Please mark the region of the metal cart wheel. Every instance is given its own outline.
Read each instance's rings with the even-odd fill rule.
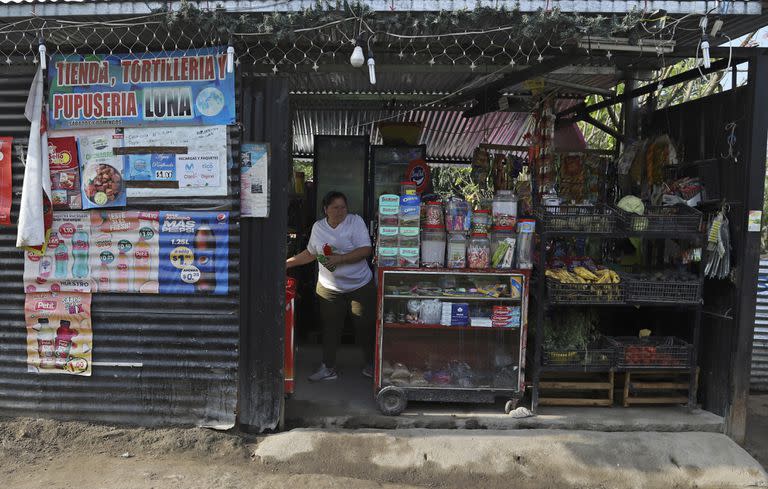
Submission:
[[[404,391],[398,387],[388,386],[379,391],[376,397],[377,404],[380,410],[384,415],[393,416],[401,414],[407,406],[407,399]]]
[[[516,398],[511,398],[506,402],[504,410],[505,410],[505,414],[508,414],[515,409],[516,409],[519,403],[520,399]]]

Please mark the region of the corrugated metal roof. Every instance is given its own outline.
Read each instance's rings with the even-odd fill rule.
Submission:
[[[751,369],[751,388],[757,390],[768,391],[768,260],[764,259],[760,261],[757,288],[757,295]]]
[[[464,118],[460,110],[416,110],[409,112],[382,109],[356,110],[332,109],[307,109],[297,108],[292,112],[293,146],[293,155],[313,155],[314,135],[361,135],[370,134],[371,144],[383,144],[376,122],[380,121],[397,122],[423,122],[423,128],[419,143],[427,146],[427,157],[432,161],[465,161],[470,159],[475,148],[482,143],[513,145],[523,144],[523,137],[530,127],[529,114],[513,112],[496,112],[473,118]]]

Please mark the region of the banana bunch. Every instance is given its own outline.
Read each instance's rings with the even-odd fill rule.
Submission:
[[[561,283],[568,284],[589,284],[593,283],[604,284],[616,284],[620,283],[620,278],[618,274],[612,270],[604,269],[598,270],[594,273],[584,267],[575,267],[572,273],[563,268],[557,269],[550,269],[546,270],[545,275]]]

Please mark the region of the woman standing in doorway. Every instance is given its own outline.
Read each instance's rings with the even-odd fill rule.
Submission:
[[[305,265],[317,259],[320,263],[316,293],[323,330],[323,362],[318,371],[308,377],[310,381],[334,380],[338,378],[336,367],[336,357],[347,312],[351,313],[358,341],[362,345],[365,363],[362,374],[370,378],[373,374],[373,349],[376,291],[371,271],[366,260],[371,254],[372,246],[366,225],[360,216],[348,213],[346,196],[340,192],[332,191],[325,196],[322,203],[325,216],[313,225],[307,249],[286,261],[287,268]]]

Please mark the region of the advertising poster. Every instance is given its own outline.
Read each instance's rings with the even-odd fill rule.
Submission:
[[[124,132],[124,152],[127,152],[125,167],[126,178],[130,181],[128,187],[128,197],[224,196],[228,195],[227,180],[227,126],[217,126],[185,127],[126,128]]]
[[[83,209],[119,207],[126,206],[126,190],[123,175],[124,165],[122,156],[115,155],[114,149],[122,146],[123,136],[112,131],[107,131],[100,134],[92,134],[79,136],[79,152],[81,167],[81,184]]]
[[[124,212],[102,211],[90,213],[92,242],[90,258],[94,291],[102,293],[114,292],[125,293],[159,293],[158,277],[159,257],[159,213],[134,211]]]
[[[50,126],[54,129],[69,129],[99,127],[122,127],[184,125],[226,125],[235,123],[234,73],[226,73],[226,46],[200,49],[155,53],[143,53],[139,59],[134,54],[114,54],[54,56],[48,70]]]
[[[80,171],[78,155],[77,142],[75,137],[48,137],[49,162],[51,181],[52,204],[54,209],[78,210],[82,208],[80,180]]]
[[[12,137],[0,137],[0,225],[11,225],[10,213],[12,202]]]
[[[47,244],[46,251],[42,256],[30,251],[25,252],[24,279],[25,292],[29,293],[46,291],[57,292],[63,291],[74,292],[90,292],[92,288],[89,261],[89,255],[91,248],[91,227],[89,213],[80,211],[59,211],[54,214],[52,229]]]
[[[160,212],[160,252],[159,285],[160,293],[181,294],[226,294],[228,290],[228,237],[229,214],[225,212],[165,212]]]
[[[268,199],[269,201],[268,175],[269,145],[265,143],[258,144],[243,144],[241,148],[241,217],[268,217]]]
[[[25,298],[25,317],[27,336],[27,357],[28,371],[41,374],[65,374],[87,376],[91,376],[92,352],[91,295],[86,293],[53,292],[27,294]]]

